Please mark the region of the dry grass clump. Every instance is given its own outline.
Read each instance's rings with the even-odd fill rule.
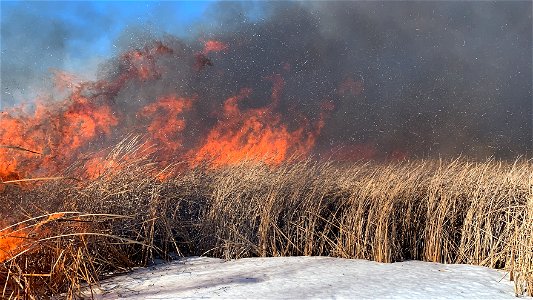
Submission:
[[[131,240],[114,236],[112,230],[106,229],[105,224],[120,216],[108,215],[84,214],[73,212],[62,212],[25,220],[12,229],[6,228],[0,232],[0,241],[8,237],[19,241],[17,248],[12,249],[11,255],[6,259],[2,260],[3,264],[0,268],[0,282],[2,282],[2,299],[35,299],[46,298],[60,294],[72,299],[82,286],[93,285],[97,283],[101,274],[106,271],[115,270],[119,267],[131,267],[136,264],[129,260],[117,262],[118,254],[113,244],[120,243],[138,243]]]
[[[173,255],[206,255],[225,258],[261,256],[317,255],[367,259],[388,262],[412,259],[450,263],[466,263],[505,269],[512,272],[517,294],[533,294],[533,167],[532,161],[520,160],[513,163],[496,161],[472,162],[462,159],[452,161],[422,160],[398,162],[338,164],[334,162],[292,161],[275,167],[251,162],[214,169],[199,166],[193,169],[177,166],[162,171],[145,150],[134,143],[125,143],[112,152],[107,161],[121,161],[119,169],[115,163],[103,168],[99,177],[89,181],[49,181],[29,186],[8,186],[0,192],[2,203],[0,214],[25,223],[10,228],[24,231],[25,242],[0,267],[0,281],[5,282],[2,295],[6,298],[38,298],[62,294],[69,298],[76,296],[82,283],[95,284],[102,276],[150,263],[155,258],[168,258]]]

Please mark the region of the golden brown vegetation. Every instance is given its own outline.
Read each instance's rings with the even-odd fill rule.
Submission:
[[[156,257],[168,258],[172,255],[205,255],[226,258],[258,256],[322,255],[389,262],[412,259],[439,262],[473,264],[508,270],[515,283],[517,294],[533,293],[533,164],[525,159],[510,163],[491,160],[484,162],[425,160],[383,163],[338,164],[334,162],[294,161],[274,167],[255,163],[247,163],[215,169],[201,168],[183,171],[172,176],[149,176],[145,174],[157,174],[157,164],[151,162],[148,156],[138,155],[139,159],[122,160],[121,168],[111,167],[103,171],[99,178],[87,182],[64,179],[21,185],[5,184],[0,192],[2,217],[9,216],[10,221],[27,220],[0,231],[0,237],[23,240],[9,249],[9,256],[0,266],[1,295],[5,298],[42,298],[63,293],[64,297],[75,298],[82,284],[94,285],[103,276],[147,264]],[[141,149],[131,144],[114,151],[112,161],[121,161],[120,156]]]

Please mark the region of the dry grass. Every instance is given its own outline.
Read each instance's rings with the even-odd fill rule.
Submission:
[[[104,276],[149,263],[156,257],[168,258],[172,255],[206,255],[225,258],[261,256],[317,255],[367,259],[388,262],[412,259],[451,263],[465,263],[505,269],[512,272],[517,294],[533,294],[533,164],[525,159],[510,163],[498,161],[472,162],[461,159],[452,161],[422,160],[402,162],[338,164],[331,162],[296,161],[273,167],[255,163],[245,163],[218,169],[196,168],[181,171],[165,177],[158,176],[160,168],[133,143],[124,143],[110,154],[113,161],[122,161],[120,168],[113,165],[103,171],[99,178],[89,181],[55,180],[36,183],[8,184],[0,193],[2,201],[1,215],[27,221],[3,231],[5,235],[12,235],[14,230],[23,233],[25,240],[0,267],[3,298],[42,298],[60,295],[74,299],[83,283],[95,284]],[[62,176],[68,177],[76,173],[74,168]]]

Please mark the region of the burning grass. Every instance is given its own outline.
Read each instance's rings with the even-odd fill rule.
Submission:
[[[484,162],[425,160],[382,163],[362,163],[340,164],[333,162],[294,161],[272,166],[254,162],[215,168],[197,166],[194,170],[177,166],[164,170],[133,143],[122,145],[112,153],[97,178],[85,181],[57,180],[3,184],[1,215],[9,218],[12,225],[0,231],[2,298],[40,298],[62,294],[74,299],[83,284],[95,285],[103,277],[149,263],[155,258],[169,258],[174,255],[205,255],[230,259],[254,256],[322,255],[349,258],[359,258],[387,262],[412,259],[450,263],[465,263],[505,269],[511,272],[518,293],[533,295],[533,163],[522,159],[512,163],[491,160]],[[76,173],[74,167],[67,172]]]

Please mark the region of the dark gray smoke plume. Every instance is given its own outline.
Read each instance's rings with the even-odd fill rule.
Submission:
[[[400,2],[313,2],[300,5],[292,3],[274,3],[269,5],[270,16],[266,21],[255,24],[240,20],[236,4],[222,2],[217,10],[228,20],[235,20],[220,38],[233,46],[230,53],[216,61],[217,68],[227,70],[222,77],[207,78],[214,94],[234,90],[242,85],[250,86],[266,84],[260,77],[283,71],[284,63],[289,67],[285,75],[286,85],[283,94],[284,109],[288,117],[292,115],[291,108],[312,113],[324,101],[332,101],[336,107],[322,134],[319,147],[324,149],[354,145],[373,145],[378,155],[389,155],[396,151],[422,156],[439,154],[484,157],[492,155],[506,157],[530,153],[532,149],[532,37],[531,2]]]
[[[171,93],[198,99],[187,133],[192,143],[217,121],[222,104],[228,97],[237,95],[242,88],[252,88],[251,100],[240,105],[247,107],[261,107],[270,103],[274,77],[282,78],[284,82],[278,109],[286,123],[295,128],[307,120],[316,121],[327,106],[330,111],[315,148],[316,153],[323,157],[347,155],[358,158],[426,157],[463,155],[476,158],[492,156],[507,158],[533,154],[532,73],[532,3],[528,1],[496,2],[328,2],[303,3],[287,2],[261,3],[263,16],[253,19],[246,16],[247,5],[234,2],[222,2],[213,6],[206,16],[212,22],[207,25],[198,24],[198,42],[189,42],[156,32],[153,36],[164,36],[161,42],[173,50],[171,55],[163,56],[155,62],[163,71],[157,80],[127,85],[113,96],[113,101],[126,115],[160,96]],[[200,40],[217,39],[229,45],[227,50],[205,54],[206,63],[198,69],[197,60],[203,46]],[[100,67],[100,78],[112,79],[120,73],[121,64],[118,58]],[[134,39],[123,36],[124,48],[138,47],[148,41],[150,34],[142,33]],[[60,50],[61,40],[55,44]]]

